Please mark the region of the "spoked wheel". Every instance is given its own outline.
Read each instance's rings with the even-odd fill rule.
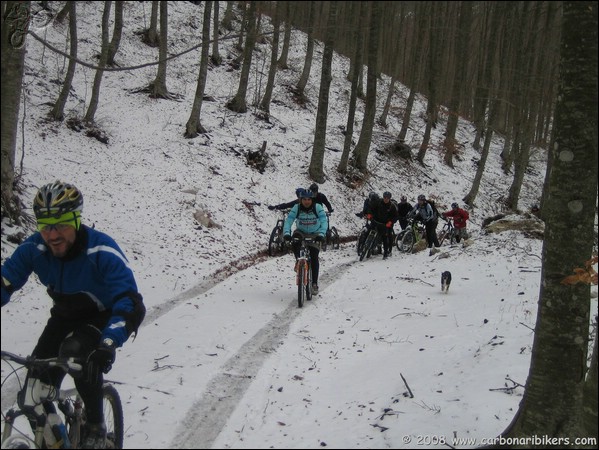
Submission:
[[[283,244],[281,244],[283,241],[283,234],[282,236],[283,230],[279,227],[275,227],[272,231],[270,236],[268,248],[268,252],[269,256],[273,256],[277,253],[283,252]]]
[[[306,286],[305,285],[306,296],[306,300],[311,301],[313,296],[312,289],[312,276],[310,264],[307,264],[307,276],[308,280]]]
[[[297,275],[298,299],[298,307],[301,308],[303,307],[307,294],[307,287],[304,283],[304,278],[307,276],[305,264],[299,264]]]
[[[415,237],[412,231],[407,231],[404,235],[401,241],[401,243],[398,247],[401,252],[410,253],[412,252],[415,242]]]
[[[124,418],[121,400],[117,391],[112,385],[103,385],[103,402],[104,414],[107,431],[106,448],[113,449],[123,449],[124,433]]]
[[[361,255],[363,249],[365,244],[368,233],[363,231],[359,236],[358,238],[357,247],[357,251],[358,255]]]
[[[369,233],[363,248],[360,254],[360,262],[361,260],[362,262],[365,257],[370,257],[376,238],[376,234],[374,233]]]

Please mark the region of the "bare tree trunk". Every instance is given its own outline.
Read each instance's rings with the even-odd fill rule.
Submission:
[[[376,111],[377,77],[379,36],[380,31],[381,9],[381,2],[377,1],[370,2],[371,10],[371,19],[369,28],[368,61],[367,95],[363,123],[359,139],[354,150],[354,160],[355,168],[365,173],[367,170],[367,160],[369,153],[372,137],[372,131],[374,126]]]
[[[172,95],[170,94],[166,85],[167,71],[167,63],[168,31],[168,2],[164,1],[160,1],[160,28],[159,51],[159,62],[157,71],[157,75],[153,83],[149,87],[151,98],[156,98],[171,99]]]
[[[115,64],[114,58],[119,48],[122,35],[123,25],[123,10],[124,2],[121,0],[117,0],[115,3],[115,20],[113,34],[112,39],[109,45],[108,52],[107,60],[106,64],[109,66],[114,66]]]
[[[233,25],[232,25],[234,13],[233,15],[233,6],[234,2],[232,1],[227,1],[224,15],[222,23],[222,26],[227,30],[232,31],[233,29]]]
[[[160,2],[156,0],[153,0],[151,6],[150,26],[143,34],[142,41],[151,47],[155,47],[159,46],[158,22],[158,16],[159,4]]]
[[[88,123],[93,123],[99,102],[99,95],[104,69],[106,65],[108,54],[109,40],[108,36],[109,20],[112,1],[104,1],[104,10],[102,18],[101,54],[96,72],[92,89],[92,94],[88,108],[84,120]]]
[[[249,1],[248,18],[248,30],[243,54],[244,56],[239,85],[237,94],[226,104],[226,107],[231,110],[236,112],[243,113],[247,112],[246,96],[249,78],[252,55],[254,49],[256,36],[256,1]]]
[[[466,78],[468,55],[468,44],[470,41],[470,31],[472,24],[472,2],[466,1],[460,2],[459,21],[457,31],[457,42],[454,61],[456,65],[449,107],[449,115],[445,135],[444,146],[446,150],[444,158],[445,164],[453,168],[453,154],[455,153],[457,144],[455,137],[460,113],[460,103],[462,96],[461,87],[465,84]]]
[[[69,16],[69,28],[70,50],[70,57],[67,70],[60,94],[49,115],[53,120],[60,121],[64,120],[64,110],[70,91],[76,67],[76,61],[78,50],[77,25],[76,1],[68,1],[65,7]]]
[[[303,70],[299,80],[296,86],[296,95],[305,101],[304,91],[308,81],[310,73],[312,62],[314,46],[313,29],[314,28],[310,27],[307,33],[307,47]],[[315,1],[310,1],[309,12],[309,22],[314,24],[314,17],[316,8]]]
[[[206,132],[200,121],[201,108],[206,84],[209,55],[210,42],[210,27],[211,11],[213,3],[219,3],[207,0],[204,6],[202,40],[202,45],[200,67],[195,95],[191,113],[186,126],[186,131],[184,135],[187,138],[193,138]]]
[[[8,217],[19,224],[20,202],[13,192],[13,187],[15,180],[15,161],[17,138],[17,133],[26,47],[25,47],[27,32],[28,20],[30,16],[30,1],[8,1],[3,3],[3,20],[1,30],[2,41],[0,45],[1,53],[1,92],[2,96],[1,109],[1,128],[0,132],[1,154],[1,195],[2,217]]]
[[[279,69],[284,70],[288,69],[288,56],[290,44],[291,29],[292,27],[291,23],[290,10],[290,2],[282,2],[285,6],[285,16],[284,20],[285,24],[285,29],[283,43],[280,57],[278,61],[278,65]]]
[[[576,438],[585,437],[583,405],[588,344],[590,289],[585,283],[570,284],[565,279],[577,268],[585,267],[593,252],[594,225],[596,213],[598,164],[597,143],[597,3],[585,1],[564,1],[563,6],[563,19],[559,92],[553,132],[555,141],[551,147],[550,157],[552,162],[543,214],[546,226],[542,255],[541,287],[531,360],[531,365],[523,399],[514,420],[502,435],[506,438],[538,436],[569,439],[572,447]],[[539,448],[528,443],[525,448]]]
[[[351,61],[355,62],[350,66],[352,67],[351,80],[351,88],[350,101],[348,107],[348,116],[345,135],[343,152],[338,166],[337,171],[341,173],[346,173],[348,165],[352,142],[353,142],[353,133],[354,123],[358,93],[358,83],[359,73],[363,64],[363,58],[362,54],[363,46],[363,28],[356,26],[354,29],[355,54]],[[366,16],[368,9],[368,2],[362,0],[359,4],[359,9],[354,9],[360,18]]]
[[[280,25],[279,14],[279,5],[277,2],[274,6],[275,9],[273,15],[273,26],[274,30],[273,35],[271,57],[268,78],[264,96],[260,104],[259,108],[265,112],[268,116],[270,113],[270,106],[277,67],[277,56],[279,44],[279,29]]]
[[[211,61],[215,66],[219,66],[222,62],[222,58],[219,53],[219,18],[220,2],[216,1],[214,3],[213,26],[213,37],[212,48]]]
[[[310,178],[318,183],[323,183],[325,180],[323,166],[325,148],[330,85],[332,80],[332,63],[335,43],[334,39],[335,33],[334,27],[337,16],[337,1],[331,1],[329,5],[329,12],[323,56],[322,64],[318,106],[317,111],[313,149],[309,169],[309,174]]]

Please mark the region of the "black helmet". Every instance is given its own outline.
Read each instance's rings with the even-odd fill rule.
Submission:
[[[418,201],[422,201],[420,200],[424,201],[426,200],[426,196],[424,194],[420,194],[418,197]]]
[[[401,202],[407,202],[407,197],[404,195],[402,195],[400,199]]]
[[[459,208],[459,207],[458,203],[455,202],[451,204],[451,207],[454,209]]]
[[[313,192],[314,193],[318,193],[318,191],[319,189],[317,184],[315,183],[314,183],[310,185],[309,190]]]
[[[375,192],[371,192],[368,197],[370,202],[372,202],[376,201],[380,198],[378,194]]]
[[[391,199],[392,198],[392,194],[388,191],[385,191],[383,194],[383,198]]]
[[[55,181],[40,188],[35,197],[33,203],[33,208],[36,219],[45,218],[58,218],[66,213],[73,212],[81,212],[83,205],[83,198],[81,192],[73,185],[59,181]]]

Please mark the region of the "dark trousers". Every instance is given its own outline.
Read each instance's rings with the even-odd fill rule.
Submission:
[[[85,321],[64,319],[51,317],[42,333],[32,354],[38,358],[50,358],[59,356],[60,347],[66,336],[87,324],[91,324],[100,330],[106,325],[108,318],[107,314],[100,314],[96,319]],[[103,376],[89,377],[85,369],[79,377],[74,379],[75,385],[85,405],[88,423],[100,423],[104,421],[103,410],[103,397],[102,392]],[[27,378],[32,377],[38,378],[43,382],[59,388],[65,375],[62,369],[54,368],[46,370],[40,374],[34,374],[28,373]],[[81,349],[82,358],[86,358],[95,349],[97,343]]]
[[[318,283],[319,269],[319,253],[320,249],[312,246],[309,246],[310,257],[311,261],[312,281],[313,285]],[[300,252],[301,242],[293,242],[292,247],[296,259],[300,257]]]
[[[436,247],[440,247],[437,236],[436,230],[438,222],[437,220],[431,220],[425,224],[426,236],[427,244],[428,248]]]

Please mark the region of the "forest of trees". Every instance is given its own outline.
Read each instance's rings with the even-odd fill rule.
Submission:
[[[474,147],[481,152],[470,191],[464,194],[463,201],[471,206],[475,202],[493,134],[499,133],[506,139],[502,154],[504,171],[514,177],[504,207],[515,211],[532,147],[545,147],[549,153],[549,168],[541,206],[547,230],[543,254],[542,288],[532,364],[524,400],[507,435],[597,436],[597,369],[596,346],[590,372],[586,368],[589,314],[589,284],[563,285],[559,277],[584,264],[596,247],[595,223],[597,194],[597,2],[514,1],[510,2],[384,2],[380,1],[230,2],[198,2],[203,23],[201,42],[189,42],[189,48],[202,48],[197,85],[184,136],[189,139],[207,131],[201,124],[201,108],[210,65],[220,65],[219,30],[232,31],[240,51],[238,91],[224,106],[238,113],[246,113],[248,84],[255,44],[265,38],[272,43],[267,85],[255,107],[261,110],[263,119],[268,120],[277,70],[286,70],[292,28],[306,32],[307,42],[304,65],[293,91],[301,101],[308,77],[319,78],[318,108],[309,177],[322,183],[331,59],[334,51],[348,57],[351,64],[347,74],[351,89],[346,132],[351,136],[357,100],[363,98],[365,111],[358,142],[346,141],[338,171],[341,176],[350,171],[367,174],[371,135],[376,122],[384,127],[397,82],[410,89],[401,119],[402,129],[395,141],[402,144],[412,121],[411,113],[416,94],[427,98],[426,126],[419,136],[415,160],[421,165],[430,146],[431,128],[439,126],[440,113],[448,116],[442,148],[445,163],[451,167],[459,144],[455,136],[459,117],[475,123],[477,131]],[[26,31],[33,4],[25,1],[2,1],[2,124],[0,138],[2,153],[2,216],[19,221],[18,178],[20,169],[15,158],[26,39],[43,39]],[[76,63],[96,68],[91,98],[85,116],[78,118],[83,126],[93,126],[98,102],[102,102],[102,74],[107,70],[131,70],[135,68],[113,68],[123,28],[132,25],[123,22],[124,1],[104,1],[99,59],[92,64],[77,57],[77,2],[39,2],[59,21],[68,21],[68,53],[45,44],[68,59],[61,90],[48,117],[62,122]],[[157,47],[158,57],[155,80],[139,92],[168,102],[175,97],[168,89],[167,64],[175,55],[168,55],[168,2],[152,1],[150,26],[139,36],[148,46]],[[310,73],[315,40],[324,44],[321,73]],[[388,93],[379,91],[377,81],[384,74],[392,79]],[[378,98],[385,99],[383,111],[377,110]]]

